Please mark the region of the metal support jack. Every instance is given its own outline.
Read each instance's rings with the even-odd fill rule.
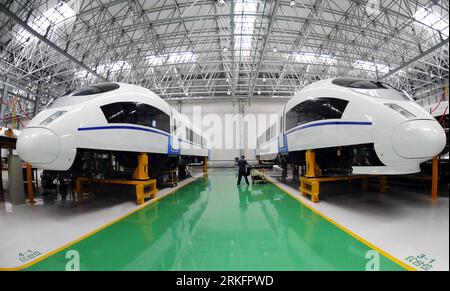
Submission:
[[[208,162],[208,158],[206,157],[204,158],[203,167],[203,173],[204,175],[208,175],[209,166]]]
[[[93,182],[105,184],[112,184],[131,185],[135,186],[136,196],[136,202],[139,206],[145,202],[145,198],[155,198],[158,191],[156,187],[156,179],[150,179],[148,175],[148,155],[145,153],[140,153],[138,157],[138,164],[134,172],[133,176],[133,180],[114,179],[97,179],[93,180],[85,177],[78,177],[76,181],[76,186],[77,200],[79,201],[83,199],[83,191],[84,193],[83,185]]]
[[[311,196],[311,201],[316,203],[319,202],[320,186],[321,183],[325,182],[342,181],[346,181],[350,182],[356,179],[363,179],[363,186],[366,191],[369,185],[368,182],[369,176],[362,175],[354,176],[321,177],[321,168],[317,165],[316,160],[315,152],[312,150],[307,150],[305,154],[306,164],[306,171],[305,176],[300,176],[300,190],[302,197]],[[387,176],[377,176],[379,179],[379,193],[387,193]]]

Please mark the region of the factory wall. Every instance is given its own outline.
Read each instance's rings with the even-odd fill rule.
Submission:
[[[240,115],[240,104],[228,101],[206,101],[202,102],[196,101],[169,102],[174,108],[184,115],[197,127],[202,129],[211,149],[211,154],[210,158],[212,165],[221,166],[227,166],[231,165],[235,158],[243,154],[250,160],[255,160],[255,150],[257,137],[265,131],[269,125],[276,121],[278,114],[282,109],[287,100],[253,100],[250,107],[247,102],[241,106],[241,110],[244,113]]]

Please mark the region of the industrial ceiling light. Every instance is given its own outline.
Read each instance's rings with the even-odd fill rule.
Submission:
[[[261,90],[258,90],[257,94],[260,95],[261,95]]]
[[[226,81],[228,84],[230,81],[230,80],[227,76]]]
[[[224,6],[225,4],[225,0],[219,0],[218,2],[219,6]]]
[[[290,7],[294,8],[292,7],[295,7],[296,3],[295,1],[291,1],[290,6]]]
[[[266,84],[267,80],[265,76],[264,75],[262,80],[264,84],[265,82]]]
[[[189,96],[188,92],[185,92],[185,95],[186,97]]]
[[[231,95],[231,91],[229,89],[227,92],[227,95]]]
[[[227,49],[229,48],[225,47],[223,48],[223,52],[227,53],[226,52],[229,50]]]
[[[276,45],[273,49],[273,52],[276,53],[278,52]]]

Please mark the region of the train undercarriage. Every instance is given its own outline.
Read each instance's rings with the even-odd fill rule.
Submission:
[[[60,189],[64,190],[67,184],[79,177],[84,177],[92,179],[127,179],[129,180],[133,178],[133,174],[138,165],[138,152],[107,151],[84,149],[78,149],[75,160],[71,168],[66,171],[56,171],[44,170],[41,176],[42,182],[44,189],[55,189],[57,184]],[[147,153],[148,159],[148,174],[149,178],[159,180],[165,172],[170,171],[177,170],[180,179],[184,179],[188,177],[187,165],[201,166],[204,162],[204,157],[194,156],[171,156],[163,154]]]
[[[314,149],[315,155],[315,163],[319,166],[321,176],[343,176],[352,175],[352,166],[384,166],[375,152],[373,144],[362,144],[358,145]],[[300,173],[304,173],[306,166],[306,150],[290,152],[288,154],[282,155],[278,155],[277,159],[275,163],[279,164],[283,170],[283,175],[286,175],[289,165],[299,168]]]

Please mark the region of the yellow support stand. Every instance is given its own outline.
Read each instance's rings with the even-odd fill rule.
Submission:
[[[379,192],[382,193],[386,193],[387,191],[387,177],[385,176],[380,176],[379,179]]]
[[[206,157],[204,158],[203,167],[203,171],[204,175],[207,175],[208,173],[209,167],[208,162],[208,158]]]
[[[359,179],[363,179],[363,186],[364,190],[367,190],[369,186],[368,180],[369,176],[360,175],[358,176],[350,176],[328,177],[321,177],[321,172],[320,167],[316,164],[315,153],[312,149],[305,152],[306,166],[306,171],[305,176],[300,176],[300,188],[299,188],[301,195],[305,197],[309,195],[311,197],[311,201],[315,203],[319,202],[320,187],[320,183],[326,182],[341,181],[346,181],[350,182],[352,180]],[[387,176],[379,176],[379,189],[380,193],[386,193],[388,188],[387,183]]]
[[[140,153],[138,156],[138,165],[134,172],[133,177],[134,180],[147,180],[149,179],[148,172],[148,155],[145,153]]]
[[[33,179],[32,168],[30,164],[28,162],[26,165],[27,183],[27,189],[29,201],[30,204],[32,204],[36,203],[34,199],[33,184]]]
[[[138,157],[138,165],[133,175],[133,180],[109,179],[89,179],[85,177],[78,177],[76,181],[76,186],[77,200],[80,201],[83,199],[83,185],[93,182],[105,184],[115,184],[130,185],[135,186],[136,196],[136,202],[139,206],[145,202],[145,198],[155,198],[158,191],[156,187],[156,179],[150,179],[148,175],[148,157],[146,153],[140,153]]]
[[[307,150],[307,151],[305,155],[306,161],[306,177],[317,177],[321,175],[321,171],[319,167],[316,163],[315,156],[315,152],[312,150]]]
[[[438,159],[435,155],[432,160],[432,185],[431,196],[432,200],[437,200],[438,196]]]

